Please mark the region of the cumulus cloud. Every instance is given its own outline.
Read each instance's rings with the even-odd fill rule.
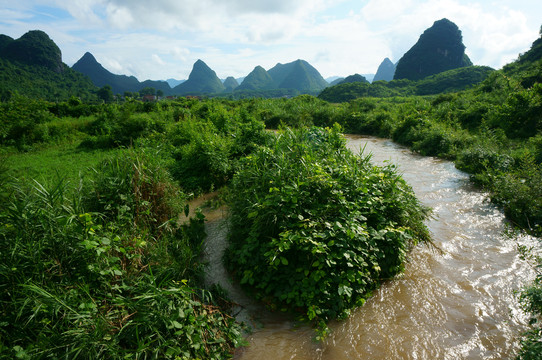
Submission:
[[[155,54],[152,54],[151,57],[153,61],[154,62],[159,65],[166,65],[166,63],[161,59],[159,55]]]
[[[152,2],[145,0],[76,0],[64,5],[58,0],[58,5],[67,8],[73,16],[79,19],[85,19],[105,16],[105,20],[113,26],[123,29],[128,25],[134,28],[149,28],[159,30],[185,30],[193,28],[202,29],[209,25],[221,25],[246,15],[282,15],[286,16],[299,15],[321,9],[325,5],[325,0],[298,0],[293,2],[289,0],[270,1],[266,0],[231,0],[227,1],[219,0],[156,0]],[[104,14],[101,9],[106,9]]]
[[[190,50],[186,49],[188,48],[183,48],[176,46],[171,49],[171,53],[175,59],[183,61],[185,61],[187,60],[187,56],[190,54]]]
[[[461,0],[294,0],[154,0],[30,0],[15,2],[6,2],[0,9],[0,32],[16,38],[31,29],[38,28],[47,32],[59,44],[67,63],[72,64],[87,51],[91,51],[105,67],[116,73],[136,76],[140,79],[153,78],[186,78],[195,60],[202,59],[221,76],[244,76],[258,64],[267,69],[279,62],[288,62],[300,58],[309,61],[325,76],[375,72],[378,65],[387,56],[395,62],[417,41],[422,32],[438,20],[445,17],[456,23],[462,31],[468,55],[477,64],[499,67],[516,57],[519,52],[525,51],[538,36],[542,11],[537,0],[517,0],[512,3],[506,0],[479,1]],[[44,16],[37,22],[34,14],[50,11],[54,15],[55,6],[70,14],[71,18],[63,16]]]
[[[463,41],[467,48],[467,52],[475,64],[486,65],[498,68],[511,59],[509,54],[517,54],[534,40],[533,31],[528,28],[525,14],[510,8],[505,4],[498,6],[481,2],[475,3],[468,3],[458,0],[435,0],[420,2],[393,0],[371,0],[361,12],[364,19],[372,30],[388,44],[393,54],[393,60],[397,61],[416,42],[423,31],[431,26],[433,22],[442,18],[447,18],[457,24],[463,34]],[[390,8],[393,14],[387,22],[382,16]]]

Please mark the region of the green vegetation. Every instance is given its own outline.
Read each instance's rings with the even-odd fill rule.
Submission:
[[[65,66],[64,70],[60,73],[48,70],[36,65],[32,65],[16,64],[7,60],[0,58],[0,100],[5,101],[10,98],[12,94],[17,93],[28,98],[40,98],[52,101],[59,101],[68,100],[70,97],[75,96],[85,101],[93,101],[96,97],[95,93],[96,89],[90,80],[81,74]]]
[[[76,96],[86,101],[95,99],[94,91],[96,90],[91,81],[86,77],[62,63],[60,51],[56,44],[44,33],[40,31],[30,31],[19,39],[15,40],[3,35],[0,44],[0,101],[6,101],[15,93],[31,98],[40,98],[55,101],[68,100],[71,96]]]
[[[4,41],[0,45],[0,54],[2,58],[27,65],[34,65],[42,67],[53,72],[60,73],[64,71],[64,67],[62,61],[61,52],[57,45],[51,40],[47,34],[42,31],[36,30],[28,32],[19,38],[15,40],[4,37]]]
[[[225,92],[231,92],[236,89],[239,85],[239,84],[235,78],[231,76],[230,76],[226,78],[224,82]]]
[[[183,195],[172,182],[156,154],[137,151],[128,151],[99,164],[91,176],[72,191],[60,180],[48,188],[37,183],[2,183],[1,194],[9,193],[9,201],[2,201],[0,207],[0,295],[0,357],[5,359],[68,358],[96,359],[147,358],[159,359],[225,358],[241,340],[240,329],[230,317],[208,302],[210,294],[195,288],[201,267],[197,260],[203,240],[203,217],[196,217],[188,224],[178,227],[174,220],[183,205]]]
[[[408,249],[420,241],[429,241],[428,231],[422,223],[428,212],[418,202],[408,185],[397,175],[393,166],[382,168],[371,165],[368,157],[354,156],[346,146],[337,126],[330,131],[317,128],[281,131],[269,146],[261,148],[247,158],[232,181],[230,201],[231,222],[227,258],[228,267],[255,295],[273,308],[299,312],[302,318],[317,323],[324,336],[328,320],[347,317],[351,308],[361,305],[382,280],[390,278],[402,270]]]
[[[7,74],[2,86],[18,79],[30,89],[20,93],[2,88],[0,108],[0,353],[3,358],[126,358],[215,358],[228,357],[240,340],[239,328],[227,315],[216,294],[202,289],[200,255],[203,232],[201,215],[181,226],[175,220],[191,195],[228,186],[232,215],[228,264],[254,294],[276,308],[289,310],[324,328],[327,320],[344,317],[350,308],[362,304],[379,282],[401,271],[407,249],[428,237],[422,221],[426,213],[392,167],[374,168],[367,159],[347,152],[335,123],[347,132],[389,137],[419,153],[451,159],[501,207],[512,224],[533,235],[542,237],[542,42],[540,38],[518,60],[499,71],[481,67],[463,67],[417,81],[399,80],[371,84],[351,83],[324,90],[319,98],[304,94],[290,99],[181,99],[148,103],[133,100],[97,103],[95,89],[60,92],[71,73],[46,72],[41,65],[19,64],[0,58]],[[540,354],[541,276],[520,295],[526,310],[532,314],[532,331],[525,337],[520,358],[531,359]],[[292,69],[306,68],[300,74],[311,73],[302,61],[277,66],[268,74],[286,84]],[[296,94],[298,90],[264,90],[274,94]],[[28,80],[31,69],[46,75]],[[15,40],[0,36],[0,48]],[[276,137],[264,129],[283,128]],[[298,78],[300,84],[311,85],[314,80]],[[228,97],[249,95],[236,90]],[[111,93],[104,87],[108,102]]]
[[[351,83],[358,82],[365,83],[369,83],[369,81],[363,76],[359,74],[356,74],[348,76],[340,82],[338,83],[341,84]]]
[[[488,67],[482,66],[470,66],[446,71],[426,77],[420,80],[414,81],[404,79],[400,80],[393,80],[389,82],[383,81],[375,81],[371,84],[365,83],[346,83],[342,82],[338,85],[329,87],[322,91],[318,97],[329,102],[345,102],[362,97],[392,97],[397,96],[430,95],[455,92],[467,89],[484,81],[494,70]]]
[[[246,76],[242,83],[237,89],[236,91],[247,90],[269,90],[275,88],[274,81],[269,74],[264,68],[260,66],[256,66],[251,73]]]
[[[176,86],[172,91],[175,94],[179,94],[184,95],[189,94],[196,95],[204,93],[222,93],[225,89],[223,84],[214,71],[210,68],[201,60],[197,60],[194,64],[188,80]]]

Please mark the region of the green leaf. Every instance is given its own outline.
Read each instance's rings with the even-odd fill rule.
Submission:
[[[172,321],[172,324],[174,328],[181,329],[183,328],[182,324],[181,324],[177,321],[173,320],[175,321]]]

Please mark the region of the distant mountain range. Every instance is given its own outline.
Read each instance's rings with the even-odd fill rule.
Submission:
[[[329,85],[315,68],[304,60],[298,60],[285,64],[278,64],[267,71],[259,65],[239,83],[232,77],[228,77],[223,83],[212,69],[203,60],[198,60],[194,63],[191,73],[186,81],[177,81],[173,79],[167,81],[154,81],[148,80],[140,83],[134,76],[116,75],[108,71],[95,59],[93,55],[87,52],[81,59],[74,64],[72,68],[90,77],[94,84],[99,87],[110,85],[114,93],[136,92],[146,87],[151,87],[161,91],[165,94],[186,95],[217,94],[239,91],[253,91],[287,89],[294,90],[299,93],[311,93],[316,94]],[[177,84],[172,89],[170,83]]]
[[[113,74],[102,66],[91,53],[87,52],[70,68],[62,62],[61,52],[57,45],[42,31],[30,31],[17,40],[5,35],[0,36],[0,94],[13,91],[34,96],[40,94],[49,99],[61,99],[72,95],[84,97],[96,92],[97,88],[107,85],[111,86],[114,93],[138,92],[146,88],[152,88],[166,95],[182,95],[197,94],[222,95],[234,97],[267,96],[290,96],[300,94],[318,94],[330,85],[313,66],[306,61],[300,59],[284,64],[279,63],[267,70],[258,65],[246,77],[237,79],[229,77],[224,80],[219,79],[214,71],[201,60],[196,61],[187,80],[169,79],[165,81],[148,80],[141,82],[133,76],[119,75]],[[418,41],[395,65],[387,57],[380,65],[373,81],[399,79],[417,80],[449,70],[468,66],[472,64],[465,52],[461,32],[454,23],[446,19],[437,21],[421,35]],[[331,85],[357,83],[366,84],[370,81],[363,75],[355,74],[344,78],[335,79]],[[471,79],[479,78],[471,75]]]
[[[71,68],[83,74],[88,76],[97,87],[102,87],[106,85],[111,86],[113,93],[123,94],[125,92],[137,92],[144,88],[149,87],[162,91],[166,94],[170,94],[172,89],[168,83],[164,81],[157,81],[147,80],[143,82],[139,82],[134,76],[116,75],[110,72],[99,63],[91,53],[87,52]]]

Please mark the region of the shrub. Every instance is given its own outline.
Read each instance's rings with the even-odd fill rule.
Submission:
[[[538,360],[541,358],[542,350],[542,329],[540,321],[540,317],[542,316],[542,274],[539,272],[537,277],[533,283],[527,288],[522,291],[520,298],[525,312],[531,315],[530,324],[532,327],[524,336],[521,341],[521,349],[518,355],[518,360]],[[542,265],[542,259],[538,257],[538,270]]]
[[[47,123],[55,119],[55,116],[48,111],[47,102],[40,100],[28,99],[21,96],[13,96],[8,102],[0,104],[0,144],[14,145],[20,150],[24,150],[29,146],[35,143],[44,142],[48,140],[48,130]]]
[[[223,186],[232,175],[232,165],[228,158],[231,151],[233,139],[224,137],[220,135],[212,123],[196,120],[189,120],[184,122],[178,123],[176,129],[172,131],[170,138],[172,143],[176,148],[173,154],[175,162],[172,166],[171,171],[173,176],[184,190],[188,192],[206,192],[213,188],[217,188]]]
[[[90,136],[81,143],[81,147],[92,148],[128,147],[135,141],[140,138],[152,134],[153,132],[164,133],[166,128],[164,120],[160,118],[160,111],[154,114],[140,113],[132,113],[133,109],[131,104],[127,104],[123,108],[119,108],[114,105],[110,105],[105,107],[102,113],[97,116],[96,120],[89,125],[87,131]]]
[[[315,128],[296,131],[282,130],[271,145],[257,151],[246,159],[241,170],[232,181],[230,202],[231,214],[230,244],[226,256],[228,267],[258,297],[275,308],[301,312],[302,317],[322,325],[330,319],[346,317],[350,308],[361,305],[382,280],[391,277],[400,272],[408,249],[419,241],[428,241],[429,235],[422,222],[428,211],[421,206],[406,183],[397,174],[391,165],[383,168],[372,166],[368,158],[355,157],[345,146],[345,142],[336,126],[332,131]]]

